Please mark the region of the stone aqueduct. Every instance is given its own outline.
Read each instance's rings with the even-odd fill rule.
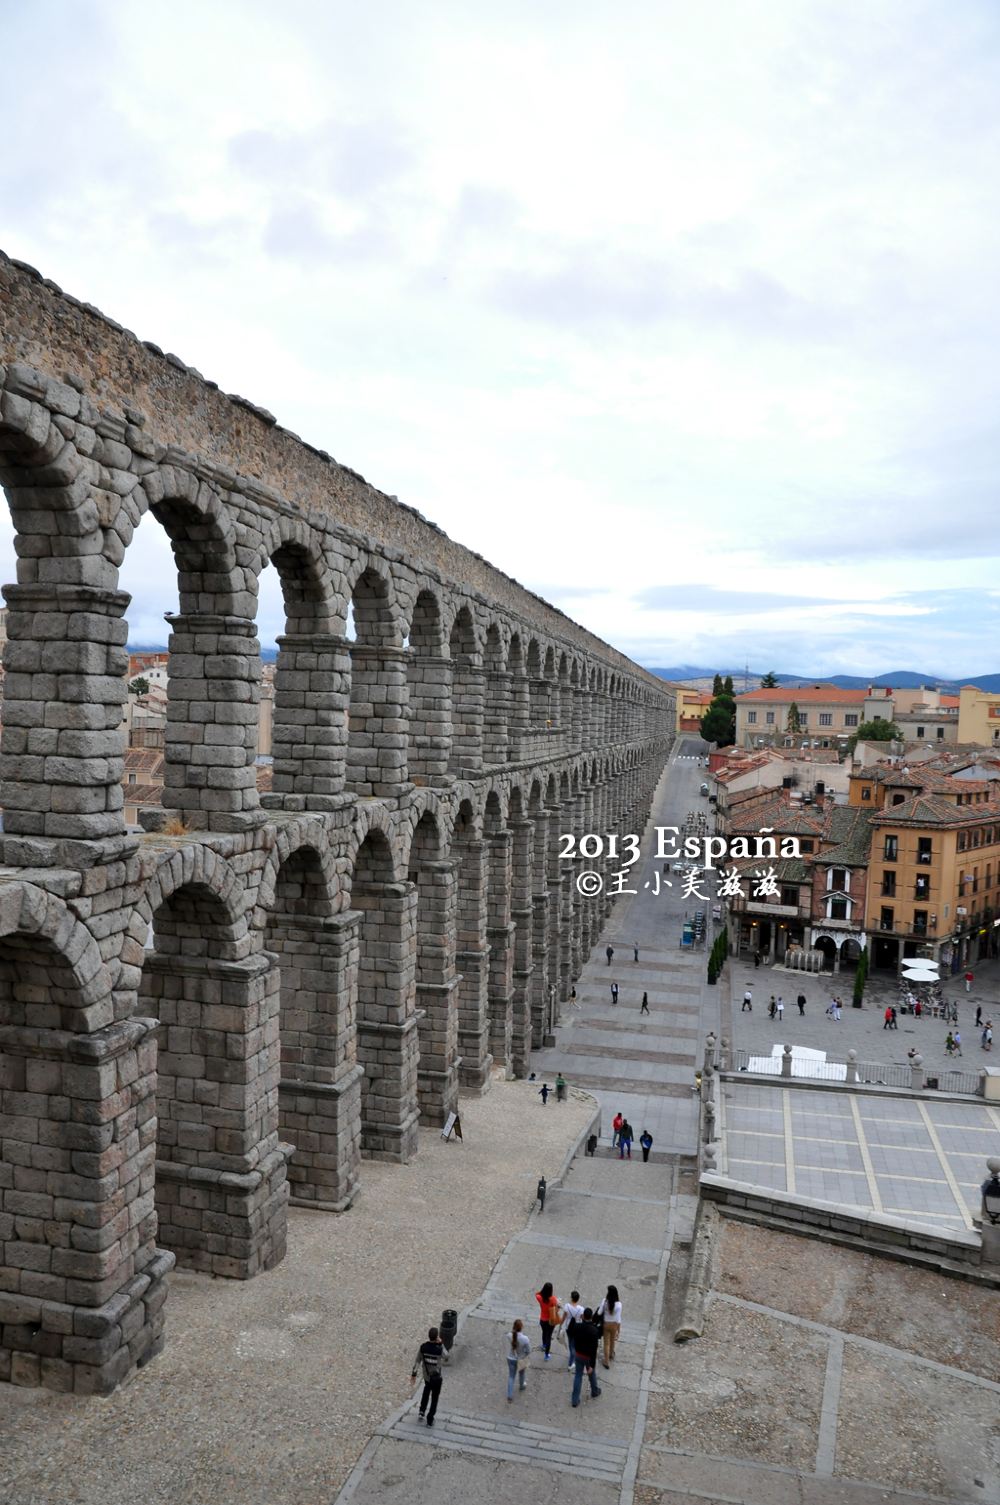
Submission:
[[[485,1090],[494,1064],[524,1075],[605,920],[608,900],[581,898],[555,838],[560,831],[641,829],[671,739],[674,706],[668,688],[412,512],[211,383],[17,263],[0,258],[0,473],[16,529],[17,585],[4,587],[9,610],[0,781],[4,826],[0,894],[0,1379],[86,1393],[109,1391],[161,1345],[167,1274],[175,1260],[217,1275],[247,1278],[283,1257],[288,1199],[335,1211],[351,1204],[364,1154],[404,1161],[416,1151],[418,1119],[438,1124],[464,1093]],[[169,534],[178,575],[179,613],[171,618],[165,828],[127,832],[121,790],[127,627],[117,571],[147,509]],[[258,572],[271,561],[281,575],[287,620],[275,676],[273,792],[258,799],[255,766],[260,655],[255,623]]]

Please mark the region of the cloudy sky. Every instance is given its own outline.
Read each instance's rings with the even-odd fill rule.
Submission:
[[[249,0],[0,0],[6,134],[0,161],[0,245],[231,390],[243,393],[642,662],[868,674],[906,667],[948,677],[999,671],[998,477],[1000,396],[1000,9],[993,0],[470,0],[284,0],[280,6]],[[164,541],[147,518],[123,569],[134,642],[162,639]],[[261,636],[281,630],[274,583],[262,590]],[[15,575],[8,527],[0,540],[4,581]]]

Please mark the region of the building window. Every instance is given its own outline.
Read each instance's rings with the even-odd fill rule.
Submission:
[[[915,882],[915,898],[918,900],[927,900],[930,896],[930,882],[929,875],[922,874],[917,876]]]
[[[927,935],[927,910],[914,910],[913,923],[913,933],[916,935]]]
[[[765,719],[767,726],[773,726],[775,721],[775,712],[770,711],[766,712]]]
[[[844,716],[844,723],[845,727],[856,728],[860,722],[857,714],[849,713]]]
[[[788,907],[797,907],[799,900],[799,891],[797,887],[789,886],[782,886],[781,891],[781,905]]]
[[[898,837],[895,835],[886,835],[884,843],[884,860],[894,862],[897,860],[898,848]]]
[[[805,728],[808,722],[808,712],[799,711],[799,722],[801,727]]]
[[[871,801],[871,790],[869,786],[863,786],[861,793],[861,797],[863,801]]]
[[[848,913],[848,901],[843,898],[835,898],[830,901],[828,918],[832,920],[846,920],[849,918]]]
[[[930,863],[932,860],[932,839],[928,837],[919,837],[917,847],[917,861],[920,863]]]
[[[137,775],[134,773],[129,773],[128,778],[128,784],[131,785],[135,784],[137,781]]]
[[[938,727],[936,730],[936,737],[939,741],[944,739],[945,731],[944,727]]]
[[[801,853],[812,853],[814,849],[814,841],[809,838],[803,838],[799,840],[799,849]]]
[[[884,931],[892,931],[894,924],[894,908],[882,906],[880,913],[880,929]]]
[[[847,886],[847,874],[845,869],[834,868],[830,870],[831,875],[830,882],[831,887],[836,890],[845,890]]]
[[[757,718],[757,714],[755,710],[749,710],[747,713],[747,720],[748,724],[756,724]]]
[[[833,723],[832,713],[819,713],[819,725],[822,727],[830,727]]]
[[[895,897],[896,892],[896,872],[887,870],[883,872],[881,892],[883,896]]]
[[[925,728],[922,726],[918,726],[916,729],[916,737],[919,739],[923,739],[925,735]]]

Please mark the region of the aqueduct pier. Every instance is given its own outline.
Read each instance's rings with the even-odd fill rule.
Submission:
[[[350,1206],[365,1155],[405,1161],[416,1151],[418,1121],[440,1123],[464,1093],[485,1091],[495,1064],[524,1075],[602,926],[610,902],[577,893],[578,860],[560,861],[558,833],[641,830],[673,733],[673,696],[665,685],[350,470],[25,267],[0,255],[0,475],[16,529],[17,583],[4,588],[9,611],[0,772],[0,1380],[106,1394],[162,1344],[166,1277],[175,1260],[216,1275],[246,1279],[282,1259],[289,1200],[336,1211]],[[128,598],[117,575],[136,527],[148,510],[170,536],[180,605],[171,620],[164,812],[139,835],[125,829],[122,784]],[[258,575],[269,562],[278,568],[287,616],[275,673],[273,794],[258,797],[255,771],[260,652],[255,626]]]

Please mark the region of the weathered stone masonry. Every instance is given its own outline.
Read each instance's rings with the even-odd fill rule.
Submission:
[[[0,257],[0,475],[16,527],[17,583],[10,586],[0,785],[4,824],[0,893],[0,1379],[85,1393],[109,1391],[161,1345],[167,1275],[175,1259],[205,1272],[245,1279],[282,1259],[289,1198],[322,1209],[345,1210],[356,1193],[363,1154],[405,1161],[416,1151],[418,1121],[440,1123],[463,1093],[486,1090],[494,1065],[524,1074],[599,932],[610,901],[582,899],[573,884],[580,862],[559,862],[559,832],[641,830],[672,734],[673,698],[665,686],[412,512],[276,424],[21,265]],[[180,604],[171,620],[166,812],[139,836],[125,830],[121,787],[128,603],[117,576],[136,525],[148,510],[170,535]],[[255,628],[258,574],[271,561],[279,569],[287,616],[276,670],[273,794],[258,798],[254,769],[261,656]]]

